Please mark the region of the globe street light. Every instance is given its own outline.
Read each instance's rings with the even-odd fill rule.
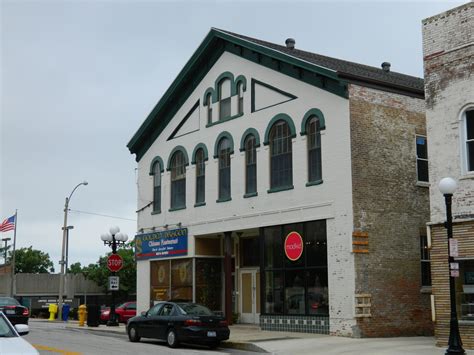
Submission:
[[[128,239],[128,234],[120,233],[120,229],[118,226],[110,227],[109,232],[101,235],[101,239],[104,243],[104,245],[109,245],[112,249],[112,254],[117,254],[117,246],[125,244]],[[109,319],[106,326],[119,326],[117,319],[115,311],[115,291],[111,289],[112,297],[112,301],[109,314]],[[111,276],[115,276],[115,272],[113,271]]]
[[[464,354],[465,352],[462,346],[462,342],[459,331],[456,306],[456,300],[455,279],[450,269],[450,302],[451,308],[450,327],[450,331],[448,343],[448,347],[445,354],[447,355],[454,354]],[[444,195],[446,208],[446,217],[445,228],[447,229],[448,243],[448,268],[451,269],[451,265],[454,261],[450,247],[450,241],[453,237],[452,220],[452,212],[451,208],[452,202],[452,197],[457,187],[456,181],[450,177],[446,177],[441,180],[439,184],[439,190]]]
[[[69,205],[69,203],[73,194],[78,187],[82,185],[86,186],[88,183],[87,181],[83,181],[75,186],[69,196],[65,198],[64,217],[63,233],[62,244],[62,251],[60,264],[61,268],[59,284],[58,310],[58,319],[61,320],[62,318],[63,293],[64,291],[64,278],[65,268],[64,270],[65,262],[65,256],[66,240],[68,233],[67,220]]]

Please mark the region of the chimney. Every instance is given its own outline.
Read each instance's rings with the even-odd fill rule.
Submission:
[[[383,62],[381,65],[381,66],[383,70],[383,71],[387,72],[391,72],[390,71],[391,64],[388,62]]]
[[[287,48],[292,50],[293,49],[295,48],[295,39],[291,38],[287,38],[285,42]]]

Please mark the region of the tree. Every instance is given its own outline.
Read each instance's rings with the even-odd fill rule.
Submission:
[[[79,262],[78,262],[71,264],[68,268],[67,273],[72,274],[78,274],[83,272],[83,268],[81,267],[81,263]]]
[[[29,248],[22,248],[15,250],[15,273],[53,273],[54,271],[53,263],[50,259],[49,253],[45,253],[39,250],[33,249],[31,245]],[[12,250],[9,254],[9,261],[11,262],[13,254]]]

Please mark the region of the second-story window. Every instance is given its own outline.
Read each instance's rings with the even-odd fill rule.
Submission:
[[[321,145],[320,121],[315,115],[307,122],[307,131],[308,137],[307,141],[308,155],[308,182],[314,182],[321,181],[322,179]]]
[[[257,173],[256,140],[253,135],[248,135],[245,141],[245,159],[246,169],[245,192],[247,194],[252,194],[257,192]]]
[[[206,97],[205,105],[207,108],[207,123],[210,124],[212,123],[212,95],[209,93]]]
[[[238,99],[238,114],[243,114],[243,83],[241,82],[239,82],[237,87]]]
[[[182,151],[178,151],[173,154],[171,165],[171,209],[184,208],[186,205],[186,167],[184,155]]]
[[[231,159],[230,155],[231,151],[231,147],[229,139],[224,137],[220,141],[218,147],[218,159],[219,171],[219,175],[218,200],[227,200],[231,198]]]
[[[463,126],[465,133],[464,132],[465,142],[465,152],[466,168],[467,172],[474,172],[474,108],[471,108],[464,113],[464,119]]]
[[[422,136],[416,136],[416,141],[417,163],[417,180],[421,182],[429,182],[428,171],[428,160],[427,141],[426,137]]]
[[[202,148],[197,150],[196,155],[196,204],[203,204],[205,201],[205,163],[204,152]]]
[[[224,79],[218,84],[219,107],[219,120],[225,119],[231,117],[231,83],[230,79]]]
[[[290,129],[286,121],[280,120],[273,125],[270,132],[270,155],[271,159],[270,164],[270,189],[291,187],[293,183],[292,180],[292,143]]]
[[[153,212],[161,212],[161,167],[159,162],[156,162],[154,165],[152,170],[153,174]]]

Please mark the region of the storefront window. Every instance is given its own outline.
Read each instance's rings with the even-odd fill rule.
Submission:
[[[265,268],[277,268],[282,267],[283,259],[283,245],[281,231],[281,227],[279,226],[270,227],[264,228],[264,232],[265,258]]]
[[[265,281],[265,296],[266,294],[265,303],[265,313],[270,314],[281,314],[283,310],[283,274],[280,272],[266,272]]]
[[[222,258],[198,258],[196,261],[196,302],[205,305],[213,311],[222,311],[222,291],[223,287],[222,282]]]
[[[168,259],[164,261],[155,261],[151,262],[151,301],[164,301],[170,299],[170,271],[169,273],[170,263]]]
[[[171,296],[172,300],[188,301],[192,301],[192,259],[179,259],[177,260],[171,260]]]
[[[461,277],[456,278],[456,290],[460,297],[457,297],[457,310],[460,314],[460,318],[464,320],[474,320],[474,260],[465,260],[459,261],[459,265],[460,271],[459,276]]]

